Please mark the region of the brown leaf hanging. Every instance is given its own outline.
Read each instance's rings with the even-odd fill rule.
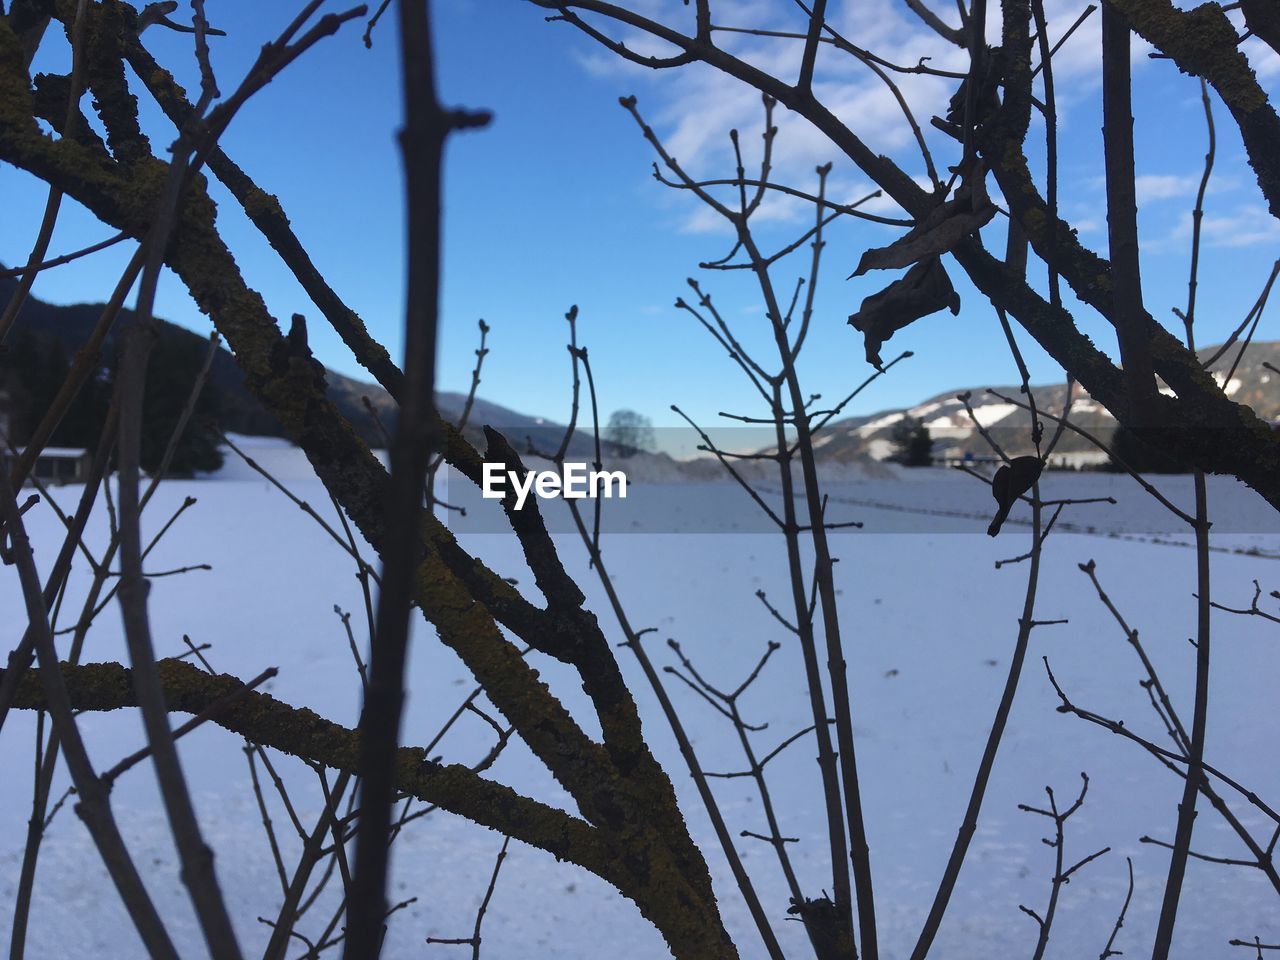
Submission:
[[[946,308],[954,315],[959,311],[960,301],[945,270],[936,256],[917,263],[902,277],[894,281],[883,290],[864,299],[858,312],[849,316],[848,323],[864,335],[867,362],[883,371],[879,348],[893,333],[920,318]]]
[[[953,198],[940,204],[906,234],[886,247],[866,250],[850,278],[859,276],[872,269],[898,269],[950,251],[964,238],[974,233],[991,220],[996,211],[985,190],[983,166],[978,162],[972,169]]]
[[[1010,511],[1020,497],[1026,494],[1040,477],[1044,464],[1037,456],[1020,456],[1001,466],[992,479],[992,493],[998,505],[998,510],[988,529],[988,535],[994,537],[998,534]]]

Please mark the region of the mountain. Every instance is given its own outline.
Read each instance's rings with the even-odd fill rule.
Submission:
[[[935,458],[958,458],[971,451],[976,457],[990,453],[957,396],[962,391],[950,389],[912,407],[847,418],[828,424],[814,442],[819,458],[832,463],[885,458],[893,453],[892,428],[907,415],[924,421],[933,439]],[[217,393],[222,430],[249,435],[284,436],[283,429],[246,389],[243,374],[229,351],[220,346],[213,362],[207,389]],[[397,405],[382,387],[326,370],[327,395],[365,440],[375,447],[386,446],[384,431],[394,431]],[[1269,420],[1280,415],[1280,341],[1252,343],[1226,386],[1227,394]],[[11,341],[25,331],[47,346],[59,339],[69,354],[85,341],[101,314],[102,304],[53,305],[30,296],[21,311]],[[558,449],[565,427],[550,420],[523,414],[476,397],[464,432],[482,451],[486,445],[481,429],[486,424],[501,430],[518,450],[525,450],[527,440],[544,452]],[[983,388],[973,388],[969,399],[977,418],[1010,454],[1032,450],[1026,412],[987,394]],[[1077,386],[1072,393],[1071,422],[1106,438],[1117,426],[1111,415]],[[1105,459],[1089,442],[1067,430],[1054,454],[1078,465]],[[1037,407],[1050,413],[1060,414],[1065,397],[1065,384],[1033,386]],[[205,337],[160,319],[160,336],[184,341],[193,350],[205,350]],[[443,417],[457,423],[466,401],[465,394],[437,392],[437,405]],[[577,432],[567,452],[577,460],[590,461],[594,446],[584,431]],[[1213,364],[1219,383],[1235,361],[1239,348],[1235,345]],[[123,310],[109,338],[103,355],[112,356],[117,335],[132,318],[132,312]],[[8,303],[17,281],[0,278],[0,304]],[[996,388],[1000,394],[1024,401],[1018,386]],[[1199,350],[1203,362],[1216,356],[1218,345]],[[1053,423],[1046,422],[1046,433],[1052,433]],[[364,405],[366,397],[376,416]]]
[[[964,390],[950,390],[936,395],[913,407],[883,411],[874,415],[847,418],[829,424],[814,441],[819,459],[844,462],[862,458],[885,459],[894,452],[893,427],[907,416],[923,421],[935,442],[933,456],[941,459],[960,458],[967,452],[979,457],[991,454],[958,396]],[[1280,416],[1280,362],[1280,341],[1252,342],[1224,390],[1236,401],[1249,405],[1261,417],[1272,421]],[[985,388],[971,388],[969,400],[975,417],[1009,454],[1033,453],[1028,414],[1023,410],[988,393]],[[1078,385],[1073,389],[1070,421],[1106,441],[1118,426],[1113,417]],[[1106,456],[1081,436],[1066,430],[1055,450],[1054,459],[1078,466],[1104,461]],[[1038,410],[1060,416],[1066,394],[1065,383],[1031,387]],[[1240,349],[1237,343],[1213,363],[1214,377],[1222,384]],[[996,393],[1026,403],[1019,386],[993,387]],[[1198,350],[1202,363],[1218,355],[1221,344]],[[1046,436],[1051,436],[1056,425],[1045,420]]]
[[[220,427],[226,432],[263,436],[284,436],[283,428],[246,388],[244,376],[230,351],[221,345],[213,360],[206,389],[217,395]],[[70,355],[86,341],[101,315],[103,304],[54,305],[31,295],[24,303],[8,343],[28,334],[45,352],[58,340]],[[394,431],[398,407],[383,387],[351,378],[326,368],[327,395],[362,437],[374,447],[386,446],[385,432]],[[527,437],[540,450],[556,451],[561,441],[565,426],[540,418],[525,415],[476,397],[464,433],[483,450],[485,443],[481,427],[491,425],[506,434],[516,448],[523,451]],[[207,348],[207,338],[159,318],[159,335],[201,353]],[[443,418],[458,423],[466,401],[465,394],[444,391],[437,393],[437,405]],[[132,310],[122,310],[102,350],[105,358],[113,357],[119,335],[133,319]],[[568,452],[584,460],[590,457],[591,445],[583,435],[576,435]],[[7,304],[18,284],[14,279],[0,278],[0,309]],[[376,416],[364,404],[366,397]]]

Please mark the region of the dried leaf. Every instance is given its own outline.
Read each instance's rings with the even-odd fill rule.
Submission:
[[[896,280],[883,290],[864,299],[858,312],[849,316],[848,323],[864,335],[867,361],[879,370],[883,369],[879,348],[893,333],[920,318],[946,308],[954,315],[959,312],[960,300],[938,258],[932,257],[915,264],[904,276]]]
[[[872,269],[900,269],[928,258],[947,253],[966,237],[974,233],[991,220],[996,211],[985,191],[983,166],[977,164],[953,198],[939,205],[906,234],[886,247],[870,249],[865,252],[851,278],[861,275]]]
[[[1001,466],[992,479],[992,493],[998,505],[998,510],[988,529],[988,535],[994,537],[998,534],[1010,511],[1019,499],[1028,492],[1039,478],[1043,469],[1043,462],[1037,456],[1020,456]]]

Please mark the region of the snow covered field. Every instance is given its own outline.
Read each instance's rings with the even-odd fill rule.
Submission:
[[[1070,507],[1047,544],[1036,618],[1070,623],[1038,628],[970,855],[932,955],[940,960],[1031,955],[1037,929],[1018,904],[1043,912],[1054,864],[1043,819],[1018,811],[1018,802],[1042,807],[1046,784],[1069,802],[1088,772],[1089,799],[1067,826],[1068,862],[1111,846],[1066,885],[1048,957],[1095,957],[1101,952],[1127,888],[1126,855],[1134,860],[1134,899],[1115,948],[1136,957],[1149,950],[1169,854],[1139,837],[1171,841],[1181,781],[1131,743],[1062,713],[1039,660],[1046,655],[1072,699],[1160,741],[1164,735],[1141,687],[1138,658],[1076,564],[1095,558],[1100,580],[1144,642],[1184,718],[1191,712],[1194,557],[1186,535],[1126,477],[1055,473],[1044,480],[1045,498],[1116,496],[1120,504]],[[1027,549],[1028,528],[1011,522],[996,541],[985,536],[990,491],[966,476],[926,470],[895,478],[846,479],[830,486],[833,520],[862,520],[866,527],[833,538],[884,957],[908,957],[956,831],[1012,650],[1025,586],[1025,564],[993,565]],[[349,726],[357,720],[359,682],[334,604],[364,620],[353,564],[316,524],[257,476],[231,460],[219,478],[162,484],[144,522],[154,532],[188,495],[198,498],[147,561],[151,571],[207,562],[214,569],[154,580],[150,610],[158,649],[180,654],[183,633],[204,644],[215,668],[247,678],[277,665],[269,693]],[[635,485],[627,500],[606,505],[605,555],[634,625],[658,628],[646,641],[659,664],[673,662],[662,641],[676,637],[707,679],[736,686],[772,639],[784,645],[742,704],[753,722],[769,722],[755,740],[762,753],[810,722],[799,651],[753,595],[785,596],[785,554],[740,488],[722,483]],[[659,936],[602,880],[513,842],[484,925],[483,957],[643,958],[667,955]],[[392,919],[387,958],[462,958],[469,947],[426,945],[425,937],[468,937],[502,837],[439,812],[414,822],[395,845],[393,899],[418,898]],[[209,724],[181,742],[186,768],[243,944],[252,956],[265,944],[280,892],[239,740]],[[1260,619],[1216,612],[1208,758],[1274,803],[1280,798],[1279,628]],[[27,955],[42,958],[135,958],[142,952],[86,834],[68,805],[53,822],[42,852]],[[1191,861],[1173,955],[1186,958],[1246,956],[1229,938],[1280,940],[1280,901],[1258,870]],[[1247,607],[1257,578],[1265,595],[1280,585],[1280,528],[1257,497],[1233,480],[1212,479],[1209,499],[1215,516],[1214,599]],[[113,800],[126,837],[186,956],[203,956],[148,765],[142,763],[118,782]],[[805,891],[816,897],[830,882],[813,749],[805,740],[769,766],[771,786]],[[763,956],[662,716],[629,652],[619,650],[657,752],[678,785],[690,826],[712,865],[727,921],[746,957]],[[405,742],[424,744],[472,688],[466,670],[420,627],[412,655]],[[0,782],[0,931],[7,936],[30,799],[27,777]],[[668,676],[705,768],[722,772],[742,768],[735,733],[704,703]],[[800,924],[786,919],[787,891],[768,847],[743,839],[747,863],[790,955],[808,955]],[[144,742],[139,718],[124,714],[87,716],[82,724],[97,764],[106,767]],[[262,440],[250,451],[323,516],[335,519],[327,496],[294,451]],[[561,805],[567,799],[523,747],[513,743],[487,775]],[[454,518],[462,542],[501,573],[532,585],[513,538],[471,531]],[[714,782],[732,830],[764,830],[763,816],[744,779]],[[1248,856],[1234,834],[1202,800],[1193,849],[1213,856]],[[449,760],[476,762],[492,744],[493,730],[469,715],[438,749]],[[618,633],[575,534],[556,538],[607,631]],[[279,759],[301,817],[313,823],[323,803],[314,775],[298,761]],[[18,714],[0,737],[4,770],[31,764],[34,720]],[[118,615],[109,608],[90,635],[87,661],[124,659]],[[27,516],[42,568],[57,546],[61,525],[40,506]],[[582,707],[581,692],[562,666],[539,657],[542,674],[568,705]],[[1256,808],[1228,794],[1235,813],[1266,843],[1269,823]],[[72,620],[88,580],[83,568],[73,580],[62,619]],[[1185,509],[1191,502],[1187,477],[1159,483]],[[15,577],[0,580],[5,609],[21,609]],[[277,802],[271,812],[282,838],[292,833]],[[301,930],[323,925],[324,899]],[[55,496],[72,504],[79,489],[65,486]],[[104,520],[89,541],[105,541]],[[17,640],[17,617],[3,643]]]

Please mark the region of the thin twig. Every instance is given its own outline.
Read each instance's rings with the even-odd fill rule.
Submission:
[[[393,785],[403,701],[410,612],[415,594],[415,575],[422,553],[419,529],[423,511],[423,492],[430,458],[441,446],[434,397],[439,298],[441,219],[441,157],[445,139],[452,130],[486,124],[488,115],[449,113],[437,102],[434,55],[428,9],[424,0],[398,4],[405,120],[400,139],[406,175],[408,235],[404,383],[395,435],[390,451],[391,472],[386,499],[386,535],[382,546],[383,572],[369,666],[368,690],[360,720],[361,817],[356,842],[356,863],[347,912],[346,960],[377,956],[387,911],[385,896]]]

